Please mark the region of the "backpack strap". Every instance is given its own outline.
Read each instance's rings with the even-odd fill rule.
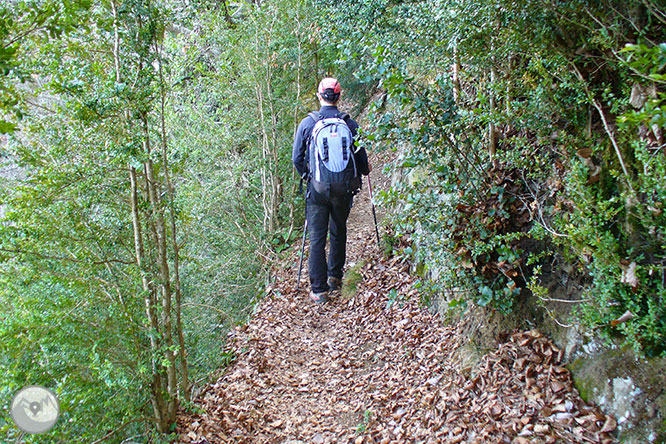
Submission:
[[[351,128],[350,124],[351,118],[349,114],[347,113],[342,112],[338,114],[338,117],[343,120],[344,120],[347,125],[347,126]],[[346,148],[346,139],[343,139],[343,148]],[[344,149],[343,154],[344,155],[346,161],[347,154],[346,156],[346,149]],[[358,153],[358,148],[355,152],[353,153]],[[353,152],[353,145],[351,147]]]
[[[308,115],[315,123],[315,126],[318,121],[323,119],[323,117],[319,111],[312,111],[308,113]],[[307,140],[307,151],[309,154],[310,147],[312,140],[313,136],[314,128],[313,126],[313,130]]]
[[[325,136],[323,139],[323,159],[321,159],[325,162],[328,162],[329,160],[329,149],[328,140]]]
[[[339,118],[343,119],[347,125],[351,130],[350,123],[351,119],[349,114],[342,112],[344,113],[339,113]],[[354,172],[354,176],[358,176],[358,172],[356,168],[356,161],[354,156],[352,154],[351,159],[353,166]],[[346,145],[347,141],[343,137],[343,153],[346,161],[347,154]],[[353,143],[349,148],[356,154],[360,148],[355,151],[353,151]]]

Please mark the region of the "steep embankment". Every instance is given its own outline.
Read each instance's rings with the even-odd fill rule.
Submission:
[[[460,329],[422,307],[407,265],[396,258],[384,259],[378,251],[366,189],[356,201],[349,224],[349,262],[362,276],[354,295],[348,299],[339,295],[323,307],[312,304],[306,297],[307,280],[305,271],[300,291],[295,291],[298,244],[283,267],[275,269],[275,281],[250,323],[230,333],[230,346],[238,359],[216,383],[206,388],[196,401],[198,413],[183,413],[179,419],[180,440],[187,443],[413,443],[611,443],[615,421],[582,402],[574,389],[568,371],[560,366],[563,353],[538,332],[518,332],[485,356],[472,368],[462,368],[459,351],[464,341]],[[375,168],[376,189],[387,186]]]

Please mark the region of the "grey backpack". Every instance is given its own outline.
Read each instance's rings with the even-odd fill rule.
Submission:
[[[316,191],[322,194],[329,190],[331,194],[356,194],[360,189],[360,178],[355,165],[353,138],[351,131],[347,123],[349,116],[343,113],[339,114],[335,117],[324,118],[319,112],[311,112],[310,115],[315,122],[309,146],[309,160],[310,176]]]

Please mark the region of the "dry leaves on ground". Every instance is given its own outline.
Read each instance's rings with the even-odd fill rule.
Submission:
[[[355,297],[345,300],[340,297],[321,307],[310,303],[303,292],[297,294],[286,274],[261,305],[251,322],[230,334],[231,346],[239,358],[226,374],[204,392],[196,402],[206,413],[181,415],[180,423],[182,441],[189,443],[387,443],[391,442],[456,443],[611,443],[615,421],[582,402],[573,387],[568,370],[562,366],[562,352],[537,331],[516,333],[495,351],[486,355],[467,377],[454,359],[461,340],[460,332],[420,306],[418,296],[405,266],[396,259],[387,261],[369,262],[361,271],[364,278],[362,288]]]
[[[275,283],[249,323],[230,332],[228,345],[238,359],[217,382],[207,387],[195,402],[201,413],[180,413],[178,432],[183,443],[238,443],[294,444],[305,443],[515,443],[612,443],[616,421],[581,401],[562,362],[562,352],[537,331],[517,332],[494,351],[485,355],[471,372],[463,372],[456,356],[465,336],[459,327],[448,325],[421,305],[407,266],[397,258],[380,259],[374,240],[374,229],[367,195],[358,196],[349,226],[349,261],[366,264],[360,270],[363,279],[355,296],[347,300],[339,296],[321,307],[308,301],[305,290],[295,291],[295,266],[275,268]],[[298,263],[295,245],[289,265]],[[305,269],[302,285],[307,282]]]

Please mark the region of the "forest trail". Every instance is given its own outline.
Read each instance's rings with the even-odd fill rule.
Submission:
[[[568,371],[560,365],[563,353],[538,332],[517,332],[471,367],[462,365],[463,330],[422,307],[407,265],[398,258],[384,258],[377,248],[366,180],[362,194],[356,198],[349,223],[347,270],[356,265],[363,277],[354,296],[346,299],[339,295],[323,306],[314,305],[307,297],[308,280],[305,260],[300,292],[295,289],[300,242],[294,245],[284,266],[274,271],[275,283],[249,323],[229,333],[229,344],[237,359],[219,380],[206,388],[195,401],[197,413],[181,413],[178,430],[181,442],[197,444],[232,443],[298,444],[325,443],[611,443],[616,421],[582,402],[574,388]],[[389,186],[376,158],[372,177],[374,194]]]

